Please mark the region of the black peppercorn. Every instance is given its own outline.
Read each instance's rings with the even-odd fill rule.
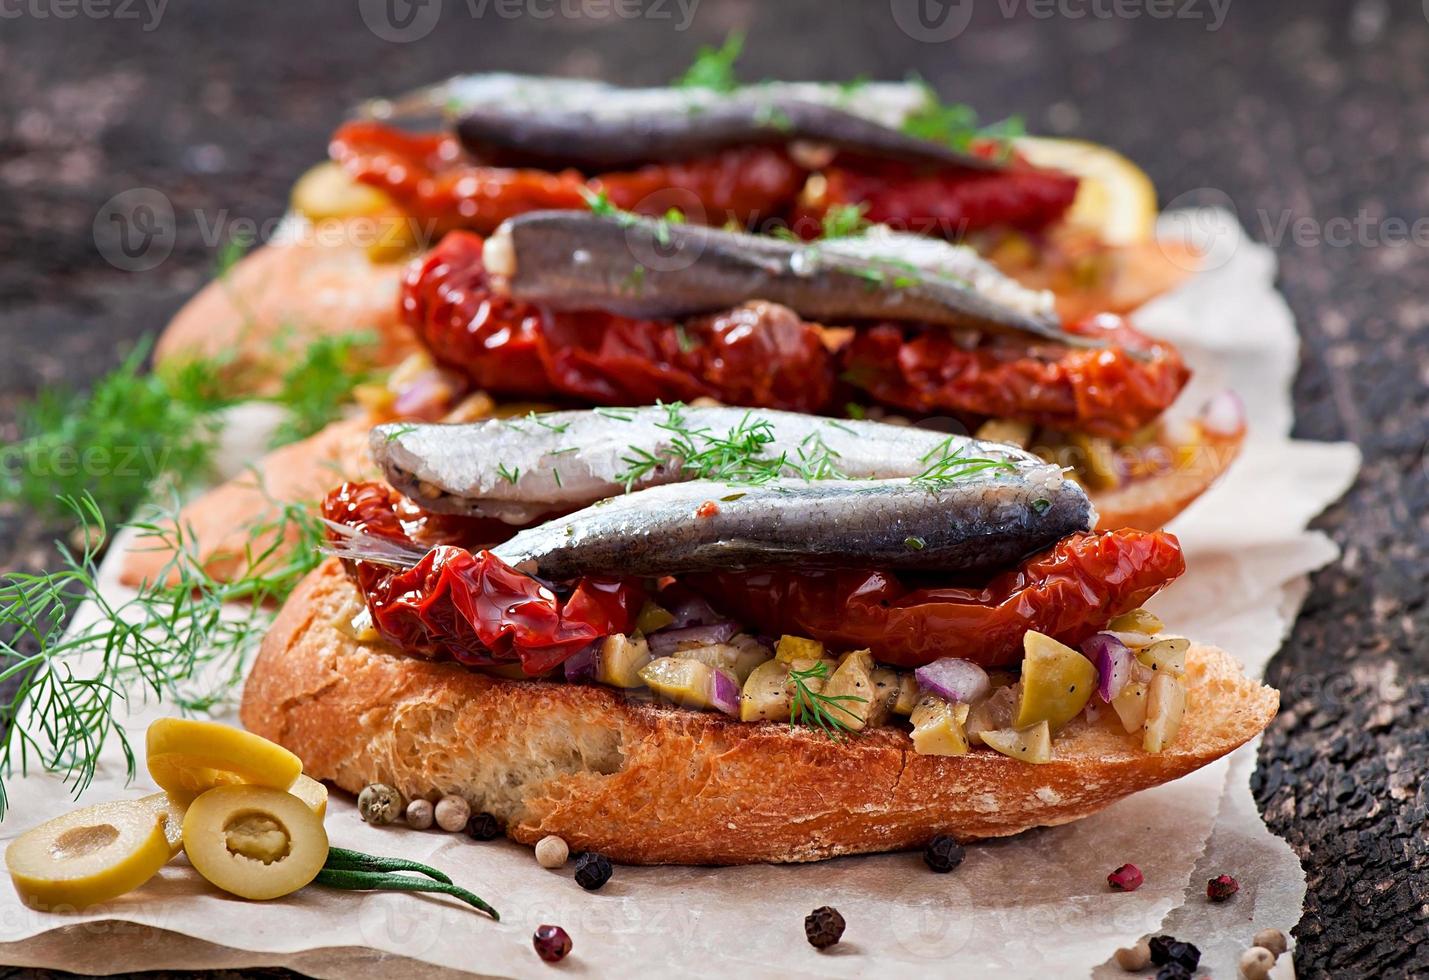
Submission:
[[[1161,967],[1170,965],[1184,968],[1188,973],[1195,970],[1199,964],[1201,955],[1200,950],[1192,944],[1180,941],[1169,935],[1159,935],[1151,938],[1148,942],[1152,964]]]
[[[468,819],[465,829],[466,834],[477,841],[490,841],[502,835],[502,829],[499,821],[493,814],[484,811],[473,815]]]
[[[809,943],[817,949],[824,949],[839,942],[845,929],[845,921],[839,912],[833,908],[825,906],[815,910],[805,917],[805,932]]]
[[[598,890],[607,883],[613,872],[612,864],[608,858],[596,852],[587,852],[578,856],[575,862],[575,879],[580,886],[589,891]]]
[[[938,873],[948,873],[962,863],[965,857],[965,848],[949,835],[937,835],[926,845],[923,857],[924,861],[931,870]]]

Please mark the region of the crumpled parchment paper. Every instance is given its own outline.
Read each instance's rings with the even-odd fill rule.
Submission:
[[[0,893],[0,962],[100,973],[147,969],[286,965],[313,975],[355,978],[412,970],[514,976],[545,969],[531,949],[530,934],[541,923],[561,924],[574,938],[574,952],[561,969],[572,975],[750,974],[795,977],[918,976],[955,970],[962,977],[1125,975],[1105,962],[1116,948],[1165,929],[1205,950],[1203,973],[1233,978],[1235,958],[1257,928],[1293,926],[1303,900],[1303,875],[1288,847],[1265,830],[1247,790],[1254,749],[1249,747],[1173,784],[1129,798],[1082,822],[973,846],[955,874],[930,875],[916,853],[840,859],[812,865],[723,869],[621,867],[600,893],[586,893],[563,871],[542,871],[526,849],[504,841],[478,844],[460,835],[366,827],[345,795],[333,798],[327,823],[333,844],[433,863],[496,905],[504,919],[498,924],[441,897],[340,892],[314,886],[274,903],[251,903],[222,895],[179,858],[140,891],[79,915],[31,912],[7,888]],[[1359,465],[1353,446],[1290,442],[1290,385],[1298,345],[1291,314],[1274,288],[1274,260],[1269,250],[1249,242],[1228,213],[1198,209],[1164,216],[1162,234],[1191,236],[1209,251],[1208,267],[1182,288],[1148,306],[1135,317],[1148,332],[1177,341],[1198,374],[1184,402],[1193,408],[1221,387],[1234,386],[1246,403],[1252,432],[1242,457],[1225,480],[1176,521],[1191,571],[1154,605],[1175,630],[1227,648],[1258,675],[1285,635],[1304,596],[1304,575],[1336,557],[1335,547],[1305,524],[1346,489]],[[57,777],[33,774],[10,781],[12,808],[0,827],[3,840],[74,806]],[[83,803],[141,795],[151,789],[145,774],[126,787],[122,759],[113,745]],[[842,944],[822,954],[806,944],[801,923],[809,909],[835,905],[849,923]],[[1204,900],[1204,879],[1223,870],[1238,876],[1243,890],[1230,904],[1212,907]],[[1141,866],[1147,882],[1134,894],[1109,891],[1105,874],[1128,860]],[[141,746],[144,727],[166,708],[136,702],[125,724]]]

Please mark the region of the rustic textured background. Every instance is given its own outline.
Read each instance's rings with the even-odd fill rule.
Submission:
[[[157,330],[210,273],[218,256],[204,234],[218,222],[270,219],[282,212],[292,177],[323,155],[326,137],[346,104],[464,71],[492,69],[598,75],[629,83],[661,83],[683,68],[701,43],[718,42],[730,28],[748,29],[744,77],[899,77],[915,69],[949,97],[972,102],[990,119],[1020,112],[1032,131],[1078,134],[1119,147],[1149,169],[1166,201],[1230,199],[1253,235],[1276,244],[1305,342],[1296,394],[1300,437],[1356,440],[1367,454],[1360,484],[1319,523],[1346,549],[1343,563],[1318,575],[1305,610],[1270,675],[1285,692],[1284,709],[1264,743],[1255,787],[1267,819],[1299,852],[1310,876],[1306,915],[1298,930],[1302,976],[1406,976],[1429,971],[1429,869],[1424,772],[1429,762],[1426,560],[1429,556],[1429,304],[1416,288],[1429,270],[1429,14],[1417,0],[1216,0],[926,0],[933,26],[919,27],[916,0],[652,3],[643,17],[625,0],[396,0],[175,2],[162,9],[64,0],[4,0],[0,19],[0,438],[12,439],[15,406],[53,382],[80,384],[112,367],[137,337]],[[178,236],[170,258],[150,272],[121,272],[100,256],[93,229],[99,208],[117,192],[156,187],[174,203]],[[53,531],[20,514],[0,514],[0,568],[46,568]],[[387,10],[415,18],[398,41]]]

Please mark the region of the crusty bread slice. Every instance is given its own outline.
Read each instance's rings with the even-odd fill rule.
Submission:
[[[268,568],[280,566],[296,538],[295,528],[287,524],[284,543],[274,542],[284,504],[316,505],[331,488],[348,479],[375,478],[378,474],[368,447],[368,432],[375,421],[365,414],[336,421],[311,437],[270,452],[242,474],[202,494],[181,508],[178,515],[188,550],[216,580],[228,581],[242,576],[248,569],[249,557],[267,554]],[[177,578],[177,569],[171,568],[174,552],[158,538],[142,537],[133,540],[120,565],[119,578],[124,585],[134,586],[153,581],[166,572],[170,582]]]
[[[1246,433],[1243,429],[1236,434],[1227,436],[1203,433],[1204,440],[1187,457],[1165,472],[1131,481],[1115,489],[1091,492],[1090,496],[1098,512],[1097,530],[1128,528],[1156,530],[1168,523],[1211,487],[1230,466],[1238,454]]]
[[[271,393],[292,357],[321,336],[370,332],[378,340],[371,354],[379,365],[395,364],[416,348],[415,338],[398,316],[398,297],[404,262],[374,263],[368,258],[360,225],[348,233],[344,224],[334,221],[313,234],[261,246],[191,298],[173,318],[155,346],[155,359],[160,362],[198,356],[225,360],[234,384],[256,393]]]
[[[455,793],[504,820],[510,836],[529,845],[548,833],[561,835],[576,850],[597,850],[626,863],[729,864],[802,861],[919,846],[939,832],[967,839],[1007,835],[1081,818],[1130,793],[1179,777],[1228,753],[1264,729],[1278,708],[1278,692],[1246,678],[1228,653],[1193,645],[1188,661],[1190,709],[1175,743],[1160,755],[1145,754],[1135,739],[1108,728],[1084,726],[1059,736],[1051,764],[1032,766],[983,750],[952,758],[917,755],[906,733],[890,726],[835,742],[812,730],[774,723],[742,724],[708,713],[656,705],[598,686],[498,679],[457,665],[410,658],[381,643],[361,644],[335,625],[360,607],[357,592],[333,560],[307,578],[279,615],[245,687],[241,716],[246,727],[296,752],[310,774],[352,792],[379,780],[410,796]]]

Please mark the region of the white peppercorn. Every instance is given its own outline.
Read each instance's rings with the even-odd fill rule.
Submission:
[[[553,869],[562,867],[569,858],[569,848],[567,844],[561,837],[554,835],[548,835],[540,840],[535,847],[535,857],[539,865],[544,868]]]
[[[463,830],[470,815],[470,807],[465,799],[455,796],[444,796],[435,804],[434,815],[436,824],[444,830],[454,832]]]
[[[1134,972],[1147,969],[1151,962],[1151,957],[1149,945],[1145,939],[1132,946],[1118,949],[1114,955],[1117,964],[1126,971]]]
[[[1264,929],[1257,932],[1252,940],[1254,946],[1267,949],[1277,957],[1288,950],[1288,936],[1280,929]]]
[[[1248,949],[1242,954],[1239,963],[1240,974],[1247,980],[1267,980],[1276,961],[1276,955],[1264,947],[1255,946]]]
[[[429,828],[433,825],[434,817],[434,808],[431,802],[425,799],[414,799],[408,803],[405,814],[407,823],[412,829],[424,830]]]

